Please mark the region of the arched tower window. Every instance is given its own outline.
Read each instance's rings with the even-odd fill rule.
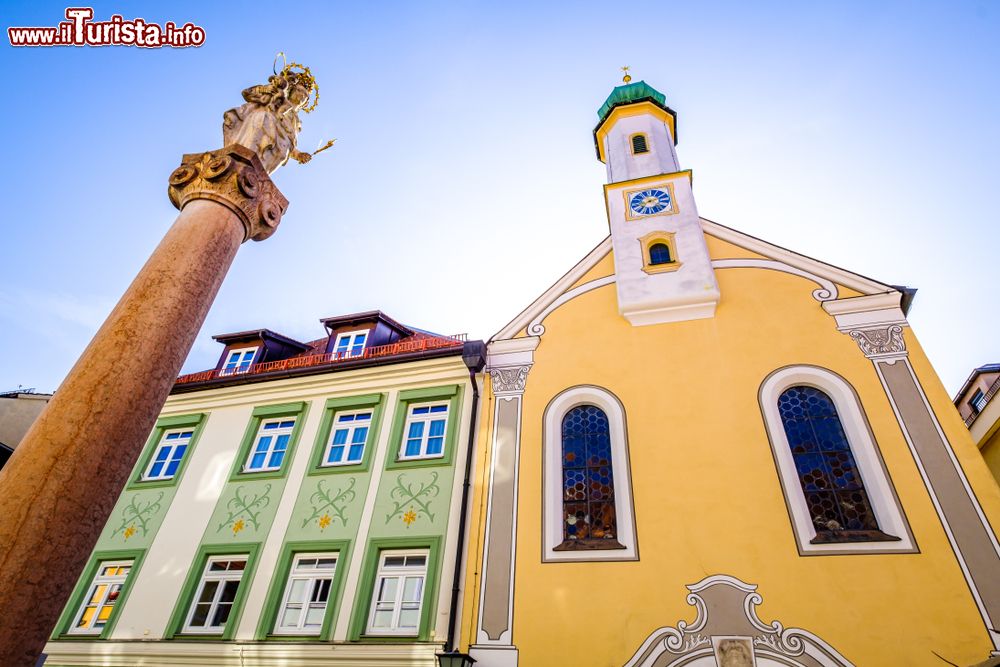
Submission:
[[[667,264],[673,261],[671,255],[669,246],[667,244],[660,242],[652,244],[649,248],[649,265],[656,265]]]
[[[567,412],[562,421],[563,506],[564,542],[595,543],[594,547],[601,548],[600,541],[605,541],[610,545],[618,546],[612,465],[609,421],[604,411],[594,405],[580,405]]]
[[[633,154],[640,154],[649,152],[646,135],[642,134],[636,134],[631,137],[632,148]]]
[[[842,424],[832,399],[824,392],[813,387],[799,385],[785,390],[778,399],[778,408],[809,510],[817,534],[813,542],[839,541],[851,537],[869,537],[866,532],[880,532],[871,504]]]
[[[917,548],[857,394],[848,382],[830,370],[815,366],[795,365],[775,370],[762,383],[759,397],[764,420],[790,517],[799,554],[915,552]]]

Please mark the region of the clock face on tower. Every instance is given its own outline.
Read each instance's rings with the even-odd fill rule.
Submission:
[[[673,203],[672,198],[667,189],[651,188],[639,192],[631,193],[628,199],[628,204],[632,214],[636,216],[642,216],[659,214],[673,211]]]

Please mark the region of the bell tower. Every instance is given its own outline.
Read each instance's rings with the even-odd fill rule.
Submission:
[[[632,325],[639,326],[713,317],[720,295],[693,196],[690,170],[681,170],[676,153],[676,113],[666,105],[666,97],[643,81],[634,83],[626,71],[624,84],[615,88],[598,112],[599,122],[594,132],[598,158],[606,164],[608,184],[604,186],[613,246],[619,311]]]

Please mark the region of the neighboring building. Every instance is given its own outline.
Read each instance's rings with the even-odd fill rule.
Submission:
[[[1000,525],[1000,493],[905,318],[913,291],[858,275],[698,217],[690,172],[681,168],[676,157],[676,117],[661,93],[640,81],[617,87],[600,110],[594,139],[609,180],[604,189],[611,233],[489,342],[490,387],[485,394],[473,515],[482,519],[471,537],[463,637],[479,667],[574,665],[643,667],[915,665],[972,664],[1000,650],[1000,548],[991,525]],[[761,197],[781,198],[781,183],[751,173]],[[517,257],[508,257],[504,270],[517,272]]]
[[[4,466],[30,427],[51,398],[52,394],[37,393],[32,389],[20,389],[0,393],[0,469]]]
[[[340,665],[433,666],[450,630],[463,525],[463,493],[485,352],[483,342],[420,332],[376,311],[322,320],[328,335],[305,344],[264,329],[215,337],[225,346],[216,369],[180,376],[46,648],[49,665]]]
[[[956,395],[953,401],[970,432],[993,476],[1000,482],[1000,400],[994,400],[1000,390],[1000,364],[988,364],[975,369]]]

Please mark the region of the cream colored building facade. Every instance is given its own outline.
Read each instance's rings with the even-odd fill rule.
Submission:
[[[994,400],[1000,392],[1000,364],[988,364],[974,370],[954,399],[954,403],[970,432],[994,478],[1000,483],[1000,400]]]
[[[905,317],[911,292],[801,255],[698,216],[690,175],[676,160],[676,116],[660,93],[641,81],[618,87],[602,108],[594,134],[599,158],[609,167],[605,194],[611,234],[489,341],[489,381],[481,429],[474,515],[481,517],[471,548],[462,640],[482,667],[589,665],[605,667],[926,665],[975,664],[1000,650],[1000,552],[994,527],[1000,522],[1000,494]]]

